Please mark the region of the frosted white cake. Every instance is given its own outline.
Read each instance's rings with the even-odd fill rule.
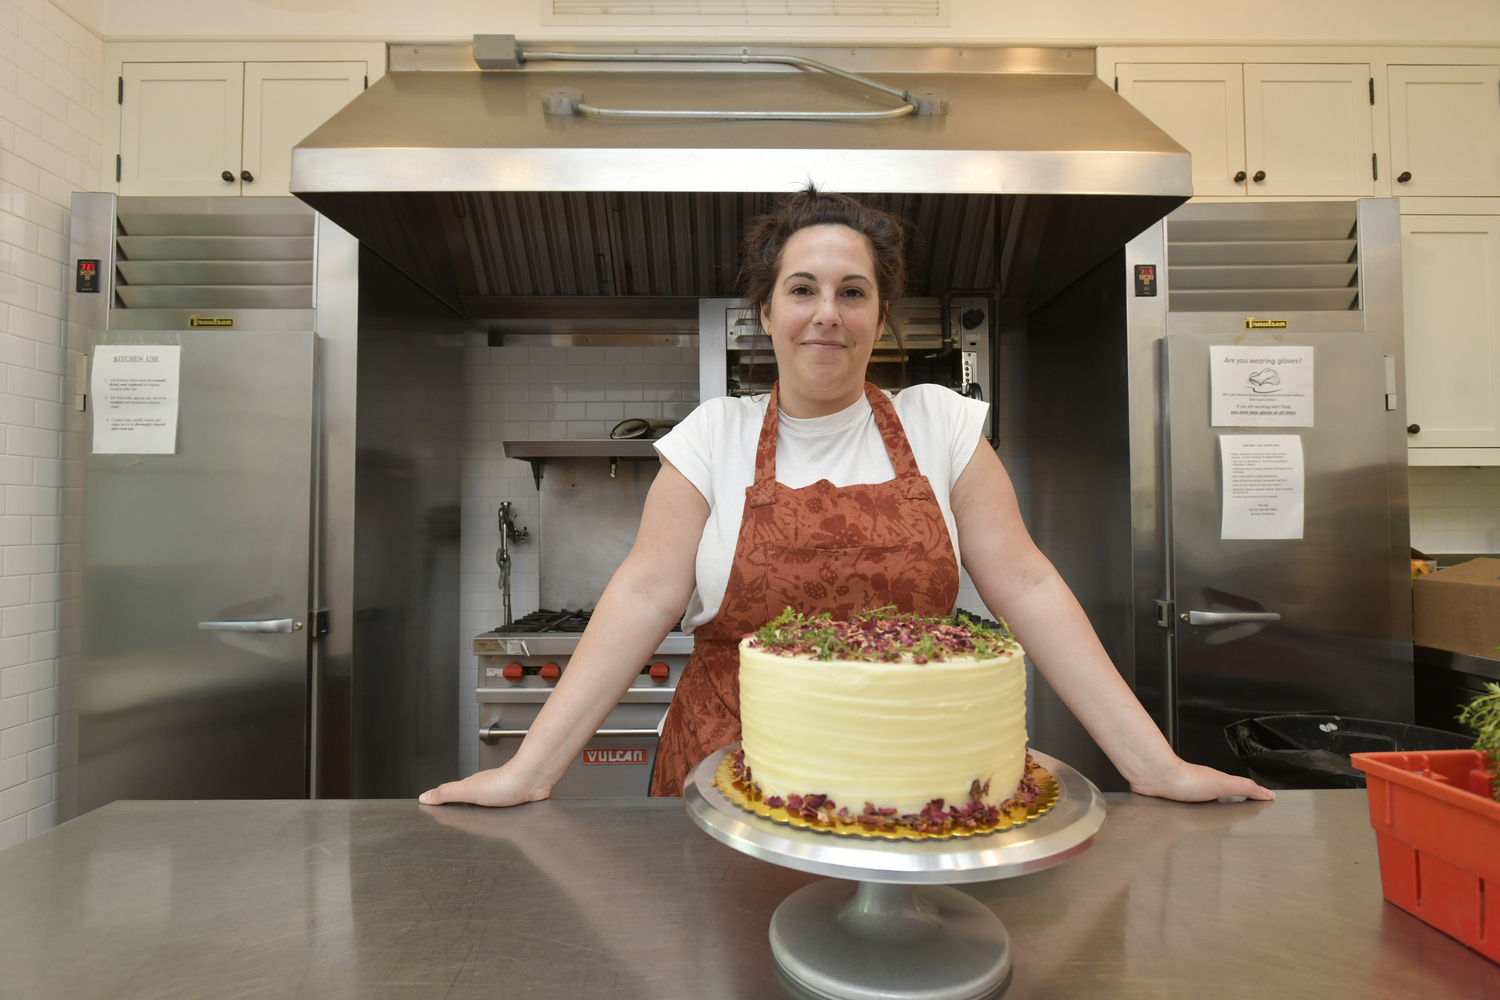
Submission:
[[[902,814],[916,814],[937,798],[954,807],[972,801],[975,782],[984,788],[983,802],[997,804],[1014,796],[1026,769],[1025,677],[1022,650],[1008,634],[973,630],[935,619],[924,632],[921,618],[863,616],[849,623],[778,619],[785,626],[776,633],[775,624],[741,642],[739,680],[744,761],[765,798],[822,795],[857,812],[867,803]]]

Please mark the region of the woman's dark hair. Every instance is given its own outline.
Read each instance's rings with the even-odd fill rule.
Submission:
[[[796,232],[814,225],[843,225],[864,236],[872,254],[881,318],[891,330],[891,306],[903,297],[906,282],[905,231],[900,219],[885,211],[871,207],[847,195],[821,192],[811,183],[807,188],[781,200],[770,212],[753,220],[746,232],[741,250],[735,293],[750,303],[757,325],[761,308],[769,304],[774,292],[786,243]]]

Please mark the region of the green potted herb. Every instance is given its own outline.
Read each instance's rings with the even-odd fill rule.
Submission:
[[[1496,801],[1500,801],[1500,683],[1491,682],[1485,685],[1487,692],[1475,698],[1458,716],[1459,722],[1472,728],[1478,734],[1474,748],[1485,755],[1491,780],[1491,794]]]

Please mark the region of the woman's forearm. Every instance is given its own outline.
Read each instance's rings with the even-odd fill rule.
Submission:
[[[1192,802],[1231,794],[1270,799],[1275,795],[1251,781],[1179,760],[1106,654],[1078,602],[1049,561],[1036,548],[1024,526],[1011,482],[993,451],[982,440],[952,491],[952,505],[961,540],[964,564],[986,606],[1009,621],[1036,667],[1136,791]]]
[[[510,762],[428,790],[418,800],[429,806],[461,801],[502,807],[545,798],[620,699],[641,668],[680,617],[694,588],[696,551],[710,510],[701,493],[666,460],[651,487],[633,549],[609,582],[568,665]]]
[[[1077,600],[1054,569],[1048,566],[1031,586],[1003,602],[980,591],[987,606],[1003,606],[1011,626],[1034,665],[1128,781],[1135,784],[1176,762],[1171,748],[1109,658]]]
[[[652,606],[650,588],[642,586],[627,564],[616,574],[604,592],[567,667],[533,723],[514,758],[514,764],[548,790],[557,782],[611,711],[681,615],[681,607]]]

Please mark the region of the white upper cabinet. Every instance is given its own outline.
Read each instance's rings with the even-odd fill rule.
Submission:
[[[1368,64],[1248,64],[1244,65],[1246,141],[1246,168],[1249,174],[1248,193],[1260,196],[1372,196],[1375,192],[1369,68]]]
[[[1500,65],[1449,66],[1393,65],[1389,67],[1391,167],[1396,193],[1402,196],[1500,196]]]
[[[1411,215],[1402,217],[1402,248],[1407,404],[1408,420],[1421,429],[1407,438],[1411,448],[1500,448],[1500,216],[1463,216]]]
[[[1245,141],[1242,67],[1238,64],[1137,64],[1117,64],[1119,92],[1123,97],[1192,154],[1192,185],[1196,196],[1244,194]]]
[[[243,64],[238,62],[217,63],[128,63],[123,66],[120,147],[120,194],[145,196],[176,195],[194,196],[238,194],[241,157],[243,90]],[[222,179],[227,171],[231,180]]]
[[[1369,64],[1117,63],[1118,92],[1188,150],[1192,155],[1195,196],[1373,196],[1375,187]]]
[[[247,175],[242,188],[244,195],[285,196],[289,194],[291,148],[340,110],[363,90],[366,65],[362,62],[249,62],[244,64],[244,135],[243,168]]]
[[[363,90],[368,65],[363,61],[314,62],[302,61],[235,62],[207,63],[123,63],[122,72],[119,190],[120,195],[167,196],[241,195],[288,196],[291,149]]]

